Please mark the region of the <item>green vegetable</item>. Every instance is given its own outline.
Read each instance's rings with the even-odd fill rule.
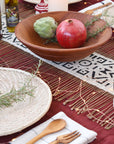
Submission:
[[[34,30],[41,36],[39,37],[46,38],[53,38],[55,36],[57,25],[57,23],[54,18],[47,16],[49,17],[44,17],[37,20],[36,21],[34,24]]]

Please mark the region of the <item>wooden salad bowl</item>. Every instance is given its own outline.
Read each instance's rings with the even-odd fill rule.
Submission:
[[[15,33],[18,39],[33,52],[39,56],[46,59],[54,61],[59,61],[63,62],[79,60],[84,58],[88,56],[94,52],[102,45],[103,45],[111,38],[112,34],[112,29],[109,27],[107,27],[94,38],[94,37],[88,39],[81,47],[75,48],[66,48],[68,49],[63,48],[57,43],[53,43],[53,42],[46,44],[45,45],[46,40],[40,37],[34,30],[33,25],[36,20],[43,17],[49,16],[55,18],[55,19],[58,23],[58,24],[62,21],[66,19],[73,18],[75,18],[83,22],[84,24],[88,22],[92,21],[93,18],[94,17],[87,14],[77,12],[69,11],[60,11],[56,12],[49,12],[35,15],[27,18],[22,21],[16,26]],[[106,22],[100,19],[96,21],[89,27],[89,31],[92,32],[96,31],[97,29],[102,28],[106,25]]]

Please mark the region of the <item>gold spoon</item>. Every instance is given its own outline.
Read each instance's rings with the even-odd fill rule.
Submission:
[[[47,135],[58,131],[62,129],[66,126],[66,124],[65,120],[61,119],[55,119],[57,120],[53,120],[41,133],[32,139],[28,142],[25,144],[33,144],[38,140]]]

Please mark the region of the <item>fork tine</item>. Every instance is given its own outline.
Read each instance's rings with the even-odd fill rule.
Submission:
[[[69,142],[70,142],[79,137],[81,134],[79,132],[66,139],[68,143]]]
[[[71,133],[58,136],[56,140],[55,140],[48,144],[56,144],[62,142],[60,143],[68,144],[69,143],[80,136],[82,134],[78,133],[80,132],[75,131],[71,132]]]
[[[71,134],[66,136],[63,138],[69,139],[79,134],[79,132],[75,132],[77,133],[74,132],[73,133],[69,133]]]
[[[72,135],[73,134],[77,132],[78,131],[74,131],[68,134],[63,135],[63,137],[67,137]]]

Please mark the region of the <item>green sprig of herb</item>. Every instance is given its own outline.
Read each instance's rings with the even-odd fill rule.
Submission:
[[[28,86],[28,84],[26,85],[24,84],[21,88],[17,90],[13,87],[8,93],[4,94],[3,93],[0,97],[0,108],[12,106],[13,103],[16,102],[23,101],[25,97],[25,95],[33,96],[33,94],[35,87],[30,88],[32,87]]]
[[[24,100],[27,94],[27,96],[35,97],[34,96],[34,91],[36,87],[31,85],[32,78],[33,79],[36,75],[36,74],[40,67],[42,63],[43,62],[39,61],[39,64],[38,64],[36,72],[35,72],[32,74],[31,74],[29,79],[25,80],[24,84],[18,89],[17,89],[13,86],[9,92],[4,94],[3,95],[1,91],[0,94],[0,108],[8,107],[13,105],[14,102],[19,102]]]
[[[96,31],[90,32],[89,33],[90,26],[94,25],[95,22],[100,20],[101,16],[95,16],[93,17],[92,18],[90,21],[88,21],[84,24],[86,28],[87,32],[87,37],[86,41],[88,41],[88,39],[93,37],[94,38],[101,32],[103,32],[106,28],[110,26],[106,21],[106,24],[101,28],[96,29]],[[48,39],[46,40],[44,44],[54,43],[58,43],[56,36],[54,38]],[[107,13],[107,12],[102,15],[104,16],[108,16]],[[112,24],[114,24],[114,21],[112,21]],[[110,15],[109,17],[111,17]]]
[[[91,20],[86,22],[85,25],[86,29],[90,26],[94,24],[94,22],[98,21],[100,18],[101,17],[93,17]]]
[[[85,24],[85,26],[87,30],[87,37],[86,41],[88,41],[88,39],[93,37],[94,38],[101,32],[103,32],[106,28],[110,26],[107,21],[106,24],[101,28],[99,28],[92,32],[89,32],[90,25],[91,26],[95,23],[93,22],[99,21],[101,16],[97,16],[99,17],[93,17],[89,22],[88,20]],[[106,15],[105,13],[104,15]]]
[[[91,32],[87,31],[87,40],[92,37],[95,38],[99,33],[104,31],[108,26],[109,28],[109,25],[107,24],[105,25],[103,26],[105,27],[99,28],[95,31]]]

